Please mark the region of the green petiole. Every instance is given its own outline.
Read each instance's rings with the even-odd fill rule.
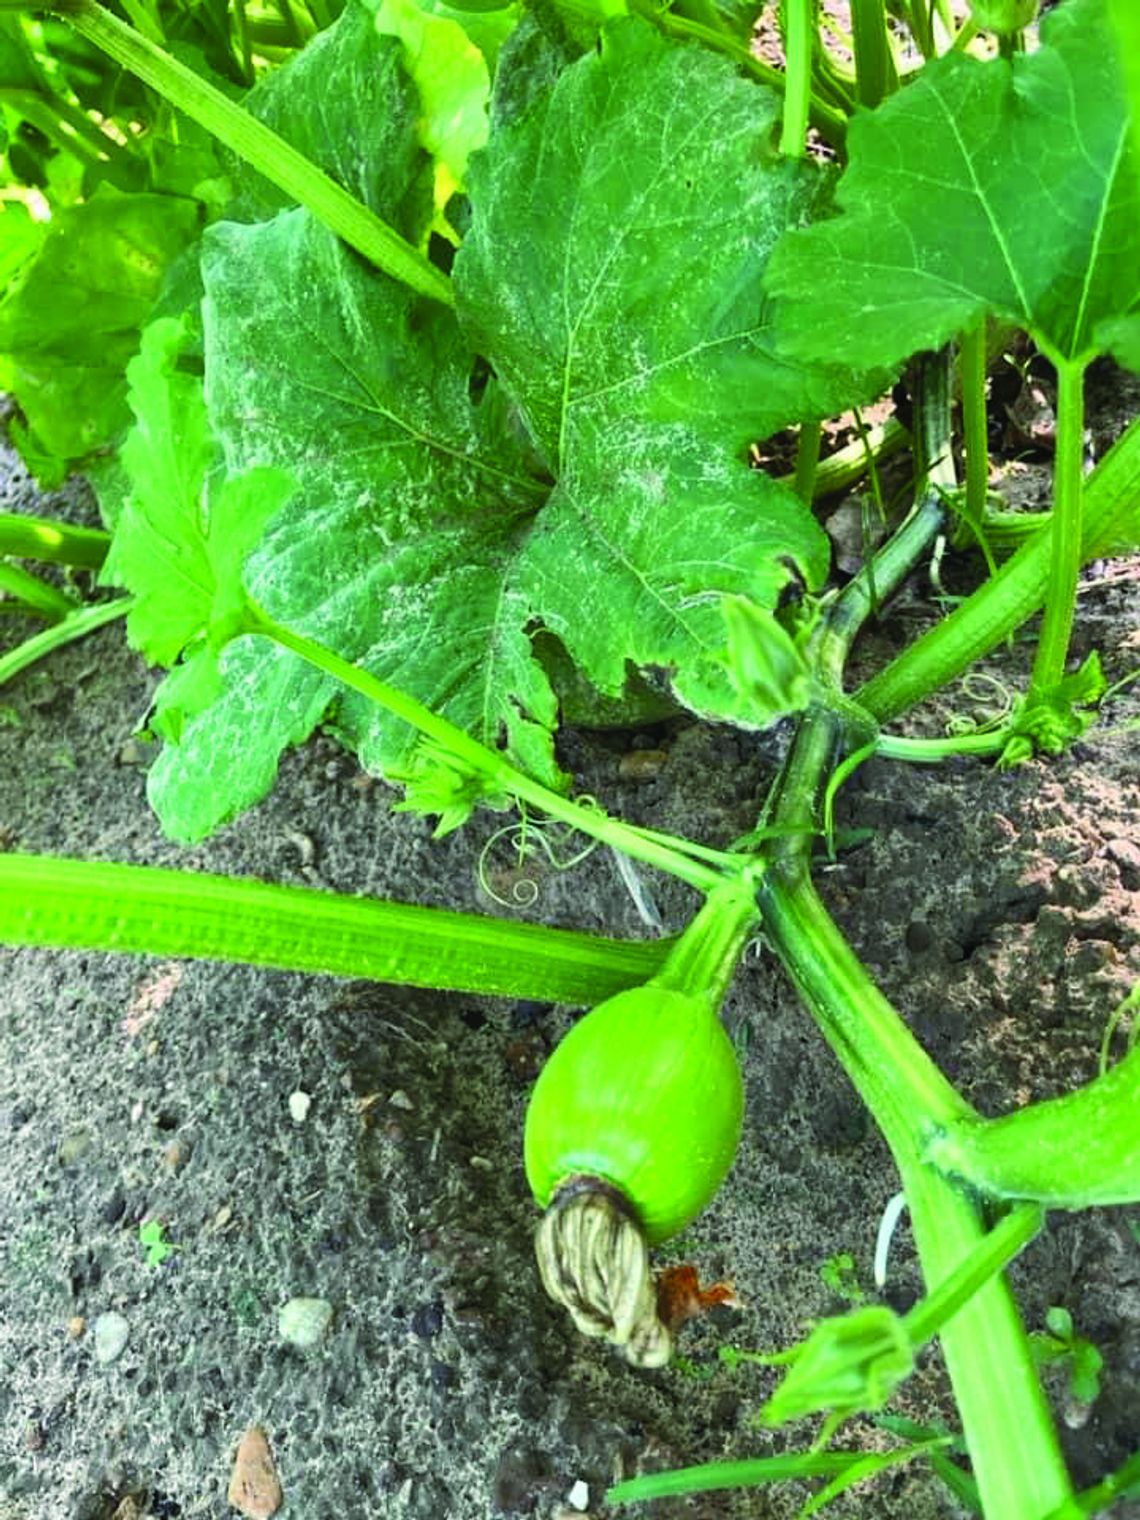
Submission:
[[[411,697],[381,681],[312,640],[276,622],[260,609],[250,607],[244,632],[265,635],[406,722],[483,780],[488,795],[509,795],[631,857],[657,867],[708,894],[730,876],[740,876],[752,869],[746,857],[724,854],[717,868],[688,852],[685,841],[638,830],[598,810],[570,800],[525,776],[500,756]]]
[[[880,722],[889,721],[950,681],[1002,641],[1040,608],[1050,587],[1052,534],[1036,534],[946,619],[924,635],[854,694],[856,701]],[[1134,421],[1108,452],[1084,486],[1079,557],[1082,563],[1101,556],[1123,537],[1136,536],[1140,495],[1140,421]]]
[[[69,565],[78,568],[99,569],[105,559],[110,543],[110,534],[102,530],[81,527],[27,515],[0,513],[0,555],[39,559],[44,562]]]
[[[375,266],[424,295],[449,305],[455,303],[449,279],[389,226],[286,141],[174,57],[93,0],[74,0],[58,7],[76,31],[155,90],[311,212]]]
[[[177,870],[10,854],[0,856],[0,942],[16,945],[76,948],[226,961],[441,989],[592,1004],[645,981],[662,967],[670,941],[627,942],[495,918]]]
[[[786,57],[783,111],[780,152],[787,157],[800,158],[805,155],[811,93],[813,46],[815,39],[815,0],[786,0],[783,9],[785,53]],[[797,490],[801,484],[800,464],[797,460]],[[816,427],[817,441],[815,447],[818,456],[818,427]],[[804,434],[801,428],[801,447]]]
[[[122,598],[115,601],[96,604],[73,610],[66,617],[20,644],[0,657],[0,687],[44,656],[127,614],[134,604],[134,598]]]
[[[27,611],[55,623],[65,618],[75,610],[75,602],[56,587],[40,579],[20,566],[0,560],[0,591],[20,602]]]
[[[986,320],[984,316],[974,326],[964,331],[959,339],[959,361],[966,460],[966,482],[963,515],[971,526],[983,523],[986,513],[988,482],[988,447],[986,401]]]

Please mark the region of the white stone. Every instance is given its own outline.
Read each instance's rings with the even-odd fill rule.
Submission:
[[[333,1318],[333,1307],[326,1299],[298,1297],[288,1301],[278,1312],[278,1330],[282,1339],[302,1349],[308,1349],[318,1344],[326,1334]]]
[[[114,1311],[99,1314],[92,1323],[93,1345],[95,1360],[101,1364],[108,1365],[118,1358],[127,1345],[130,1329],[129,1324],[124,1316]]]
[[[585,1512],[589,1505],[589,1488],[584,1480],[577,1479],[567,1494],[567,1502],[574,1509],[580,1512]]]
[[[306,1092],[299,1090],[294,1092],[289,1096],[288,1103],[289,1110],[294,1123],[299,1125],[304,1123],[310,1110],[312,1102],[311,1096]]]

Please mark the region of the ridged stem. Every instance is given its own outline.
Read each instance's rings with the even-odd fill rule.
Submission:
[[[0,944],[76,948],[233,962],[472,993],[593,1004],[649,979],[663,965],[669,941],[628,942],[476,915],[186,871],[30,855],[0,854]]]

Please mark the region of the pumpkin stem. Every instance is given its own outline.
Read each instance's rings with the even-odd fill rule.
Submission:
[[[670,950],[662,968],[652,979],[652,985],[700,998],[714,1014],[720,1007],[733,977],[740,954],[759,920],[754,883],[746,876],[738,880],[727,881],[710,892],[701,908]]]

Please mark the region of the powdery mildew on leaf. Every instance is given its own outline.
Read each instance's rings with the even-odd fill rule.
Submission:
[[[473,224],[455,263],[456,284],[462,318],[527,411],[539,445],[553,468],[561,464],[571,417],[582,411],[607,418],[686,422],[718,448],[738,448],[795,418],[826,415],[861,395],[852,374],[803,365],[774,350],[760,284],[767,257],[784,228],[810,219],[826,195],[826,177],[814,166],[777,158],[774,139],[780,108],[776,94],[743,79],[731,63],[700,48],[672,45],[641,20],[625,19],[604,31],[599,49],[572,66],[520,116],[510,118],[469,166]]]
[[[1072,0],[1044,20],[1040,51],[982,63],[955,53],[927,65],[916,80],[873,112],[853,119],[848,138],[850,165],[836,193],[844,215],[789,236],[772,259],[768,287],[784,300],[778,329],[790,349],[805,356],[829,354],[893,368],[918,349],[937,347],[988,310],[1013,319],[1059,357],[1083,360],[1111,347],[1125,360],[1136,355],[1140,302],[1140,176],[1121,76],[1102,0]]]
[[[267,466],[287,468],[298,487],[246,567],[247,589],[270,614],[384,676],[494,747],[505,740],[535,774],[557,781],[551,746],[555,702],[525,634],[526,611],[505,582],[512,547],[544,493],[492,407],[489,420],[467,394],[471,362],[449,312],[367,271],[304,211],[253,227],[222,224],[208,235],[203,264],[207,298],[204,305],[209,407],[231,473]],[[222,660],[223,692],[208,712],[189,718],[175,754],[159,761],[151,794],[167,826],[203,832],[262,794],[284,746],[307,735],[339,688],[327,677],[257,638],[230,648]],[[388,773],[406,764],[416,736],[373,705],[349,694],[338,702],[336,721],[365,764]],[[202,787],[206,774],[226,778],[218,792]]]
[[[773,606],[789,575],[785,559],[798,563],[813,581],[826,574],[827,554],[815,524],[792,494],[724,453],[714,453],[686,427],[636,423],[601,428],[586,418],[574,421],[564,474],[532,533],[520,550],[516,576],[528,600],[603,694],[621,695],[628,664],[659,669],[676,698],[698,713],[757,726],[775,715],[749,708],[731,682],[725,660],[726,632],[720,593],[746,595],[762,606]]]
[[[245,106],[408,239],[416,242],[431,219],[431,167],[421,153],[415,127],[419,101],[403,66],[403,51],[398,39],[378,35],[373,12],[360,0],[349,0],[339,18],[286,64],[270,73],[245,97]],[[240,194],[230,213],[244,220],[268,217],[293,203],[285,193],[238,159],[232,169]]]
[[[772,607],[791,574],[818,585],[827,571],[827,539],[795,495],[746,466],[736,449],[777,394],[787,411],[853,380],[778,362],[766,351],[757,285],[767,251],[788,219],[806,216],[820,191],[820,177],[772,156],[773,102],[720,60],[663,42],[643,23],[620,22],[597,54],[573,64],[492,142],[471,187],[476,229],[460,263],[464,310],[499,373],[479,392],[474,351],[453,314],[366,268],[305,212],[285,212],[259,226],[217,225],[207,234],[203,259],[206,396],[229,473],[284,469],[297,486],[245,569],[248,591],[270,614],[400,687],[550,784],[561,781],[552,755],[556,701],[529,639],[536,625],[555,631],[598,690],[619,695],[631,666],[651,667],[693,711],[758,727],[775,715],[749,706],[727,675],[722,592]],[[326,711],[365,764],[391,776],[406,769],[415,739],[405,726],[259,638],[226,649],[210,710],[185,713],[178,740],[152,771],[152,797],[169,831],[195,838],[261,795],[286,744],[302,739]],[[623,138],[661,148],[648,172]],[[176,671],[168,693],[174,718],[186,676]]]

